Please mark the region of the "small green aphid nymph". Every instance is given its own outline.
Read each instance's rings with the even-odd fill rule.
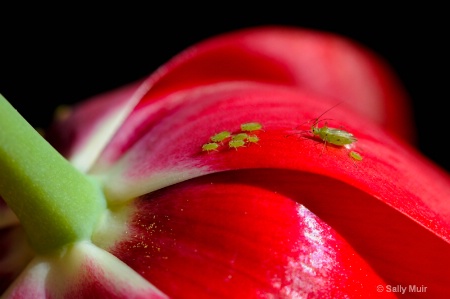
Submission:
[[[228,131],[223,131],[221,132],[216,134],[210,137],[211,141],[216,142],[220,142],[231,136],[231,133]]]
[[[216,143],[207,143],[202,146],[202,151],[206,151],[208,152],[213,151],[217,151],[217,148],[220,146]]]
[[[262,125],[260,123],[256,122],[249,122],[251,123],[247,123],[241,124],[241,130],[243,131],[250,132],[260,130],[262,129]]]
[[[349,156],[355,160],[360,161],[363,159],[361,155],[358,153],[354,151],[350,151],[349,155],[351,155]]]
[[[244,133],[239,133],[235,135],[232,135],[232,140],[236,141],[238,140],[242,140],[244,141],[249,137],[248,134]]]
[[[259,137],[255,135],[249,135],[247,139],[248,142],[251,143],[258,143],[259,139]]]
[[[245,141],[243,140],[231,140],[230,142],[229,140],[228,146],[229,144],[229,148],[235,148],[233,149],[237,150],[237,148],[241,147],[245,147]]]

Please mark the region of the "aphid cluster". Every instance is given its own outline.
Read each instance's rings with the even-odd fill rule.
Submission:
[[[240,128],[240,132],[233,134],[228,131],[223,131],[216,134],[210,137],[210,142],[203,144],[202,151],[210,152],[211,151],[218,151],[222,147],[226,147],[226,146],[230,149],[234,149],[236,150],[241,147],[246,147],[247,144],[258,143],[259,137],[255,133],[262,130],[262,125],[257,122],[251,122],[247,123],[241,124]]]

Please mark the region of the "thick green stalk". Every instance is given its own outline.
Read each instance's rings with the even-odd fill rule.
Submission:
[[[37,251],[43,253],[51,251],[78,240],[89,238],[95,224],[106,205],[105,201],[99,186],[87,176],[78,171],[63,157],[8,103],[4,97],[0,95],[0,194],[17,216],[25,230],[31,245]]]

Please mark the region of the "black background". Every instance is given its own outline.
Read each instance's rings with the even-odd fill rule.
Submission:
[[[196,7],[192,5],[183,7],[173,4],[163,8],[150,2],[143,6],[110,6],[97,9],[90,7],[44,7],[40,6],[32,7],[1,8],[2,18],[0,42],[0,91],[33,126],[44,128],[50,124],[53,111],[58,104],[71,104],[91,96],[114,88],[144,77],[188,46],[212,36],[240,28],[262,25],[283,25],[296,26],[338,33],[354,40],[373,50],[386,60],[396,72],[411,97],[420,151],[448,171],[450,167],[448,145],[450,133],[447,128],[450,119],[447,115],[449,76],[449,48],[447,44],[450,26],[443,7],[417,6],[383,6],[366,3],[362,6],[334,7],[319,3],[313,9],[300,2],[287,6],[273,2],[265,7],[261,4],[251,6],[244,11],[243,7],[217,2]]]

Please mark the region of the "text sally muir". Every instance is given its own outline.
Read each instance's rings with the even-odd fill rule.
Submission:
[[[427,289],[427,286],[421,285],[410,285],[406,286],[398,285],[392,286],[394,285],[386,285],[385,287],[385,291],[388,292],[405,294],[406,292],[413,293],[426,293]]]

